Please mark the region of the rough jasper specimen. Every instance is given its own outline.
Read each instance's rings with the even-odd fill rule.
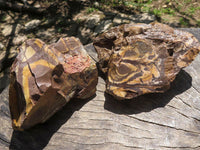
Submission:
[[[87,98],[92,96],[95,92],[98,79],[98,75],[96,65],[94,61],[90,57],[87,53],[78,39],[72,37],[70,38],[62,38],[56,43],[50,45],[46,45],[45,43],[38,39],[32,39],[28,40],[19,48],[20,52],[13,64],[11,68],[11,80],[9,92],[9,102],[13,126],[15,130],[16,129],[21,130],[29,128],[34,125],[38,123],[43,123],[51,116],[68,102],[72,98]]]
[[[106,91],[112,95],[119,99],[130,99],[147,93],[163,92],[170,88],[170,83],[174,80],[179,71],[190,64],[198,53],[200,49],[200,45],[197,40],[192,34],[172,28],[166,25],[158,23],[152,23],[150,24],[127,24],[115,27],[97,37],[94,41],[94,46],[98,54],[99,60],[99,64],[100,68],[107,76],[107,82]]]

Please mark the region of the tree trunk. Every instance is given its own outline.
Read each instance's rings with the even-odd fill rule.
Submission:
[[[200,149],[200,66],[200,55],[199,55],[192,64],[180,72],[169,90],[162,94],[152,94],[141,96],[132,100],[120,101],[115,100],[110,96],[104,93],[105,87],[105,82],[100,76],[97,88],[96,96],[90,99],[84,100],[73,99],[60,111],[50,118],[46,123],[38,125],[26,131],[12,131],[10,116],[8,105],[8,87],[0,94],[0,149],[4,149],[10,147],[10,149],[46,149],[50,150],[59,149],[67,149],[71,150],[78,149],[87,149],[108,150],[113,149],[117,150],[148,149]],[[200,29],[187,29],[187,31],[193,32],[200,37]]]

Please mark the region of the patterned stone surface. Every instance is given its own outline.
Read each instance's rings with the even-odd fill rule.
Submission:
[[[11,116],[13,123],[13,127],[16,129],[26,129],[38,123],[44,122],[51,116],[65,105],[70,99],[74,97],[83,99],[91,97],[95,93],[96,89],[97,79],[97,70],[95,62],[91,59],[82,45],[79,40],[73,37],[68,38],[62,38],[56,43],[49,45],[47,45],[42,41],[38,39],[32,39],[28,40],[19,48],[20,52],[16,59],[11,68],[11,80],[9,92],[9,101]]]
[[[99,59],[99,65],[101,70],[107,75],[107,79],[106,92],[120,99],[130,99],[138,96],[144,94],[151,93],[164,92],[169,89],[171,83],[175,78],[181,69],[189,65],[194,59],[199,52],[200,48],[200,45],[198,41],[192,34],[172,28],[166,25],[159,23],[152,23],[150,24],[127,24],[115,27],[97,37],[94,41],[94,45],[97,51]]]

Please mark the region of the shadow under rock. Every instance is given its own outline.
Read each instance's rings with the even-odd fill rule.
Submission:
[[[181,70],[174,81],[171,84],[171,86],[169,90],[164,93],[156,93],[143,95],[130,100],[121,100],[123,101],[116,100],[110,95],[106,93],[105,94],[106,102],[105,100],[104,108],[109,111],[119,114],[136,114],[144,112],[148,112],[159,107],[163,107],[169,103],[171,99],[177,95],[184,92],[192,86],[192,79],[190,75],[186,72],[183,70]]]
[[[79,109],[93,98],[96,96],[94,94],[94,96],[88,99],[82,100],[84,99],[73,99],[68,103],[59,111],[54,115],[46,122],[42,124],[39,124],[35,126],[28,130],[22,131],[13,131],[11,140],[10,147],[8,147],[12,150],[28,150],[26,149],[33,150],[42,150],[49,142],[54,133],[57,132],[62,125],[68,121],[75,111],[78,111]]]

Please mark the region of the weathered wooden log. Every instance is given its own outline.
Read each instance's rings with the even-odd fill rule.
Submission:
[[[107,80],[106,85],[106,92],[114,96],[119,99],[131,99],[140,95],[151,93],[162,93],[170,88],[170,84],[175,78],[181,69],[189,65],[194,59],[200,50],[200,44],[196,38],[191,34],[187,32],[182,31],[175,29],[163,24],[154,22],[150,24],[127,24],[115,27],[95,38],[94,45],[97,51],[99,60],[99,64],[100,68],[106,75]]]
[[[56,44],[47,45],[39,39],[32,39],[28,40],[19,48],[20,52],[16,59],[11,68],[11,80],[9,94],[9,101],[11,116],[13,123],[13,127],[16,129],[27,129],[38,123],[44,122],[51,116],[66,104],[71,98],[75,97],[84,99],[90,97],[95,94],[98,76],[96,65],[94,61],[90,57],[87,53],[78,39],[73,37],[69,38],[61,38]]]
[[[117,101],[111,96],[104,93],[105,89],[105,83],[103,79],[99,78],[97,88],[96,97],[84,100],[75,99],[70,101],[64,108],[49,119],[46,123],[37,125],[29,130],[23,131],[14,131],[11,126],[11,122],[10,117],[8,101],[8,87],[0,94],[0,149],[8,149],[8,148],[16,150],[27,149],[35,150],[46,149],[50,150],[59,149],[71,149],[69,150],[82,149],[107,150],[114,149],[118,150],[149,149],[180,150],[185,149],[191,149],[198,150],[200,147],[200,91],[200,66],[200,55],[198,55],[196,59],[187,67],[180,72],[172,83],[170,90],[161,94],[151,94],[137,97],[133,100],[121,101]],[[198,39],[200,40],[200,29],[182,29],[196,34]],[[93,58],[97,58],[95,52],[89,51]]]

